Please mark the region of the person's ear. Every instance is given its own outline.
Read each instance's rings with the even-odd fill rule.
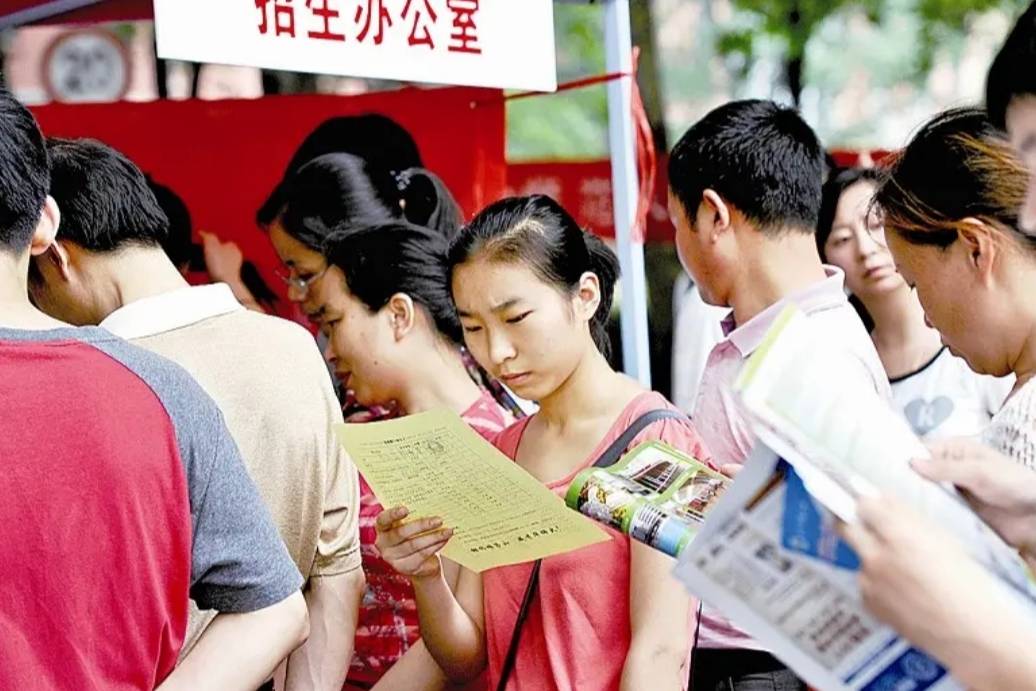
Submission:
[[[707,188],[702,195],[702,202],[699,207],[697,219],[699,228],[707,229],[708,239],[714,241],[721,235],[732,229],[732,209],[722,197],[715,191]]]
[[[602,301],[601,287],[599,278],[594,272],[584,272],[580,278],[573,300],[575,313],[580,320],[589,322],[594,318]]]
[[[384,309],[390,322],[395,340],[400,341],[413,330],[416,318],[416,307],[411,297],[403,293],[397,293],[391,297]]]
[[[995,264],[1004,248],[1000,245],[1005,239],[999,231],[983,221],[975,218],[966,218],[959,225],[957,229],[962,251],[966,253],[967,262],[970,269],[974,271],[982,283],[987,284],[992,279]]]
[[[31,256],[35,257],[43,255],[55,242],[60,222],[60,211],[55,200],[49,194],[45,200],[41,215],[31,239],[30,250]]]
[[[68,246],[62,240],[57,240],[50,246],[49,250],[44,256],[40,257],[37,261],[49,262],[57,271],[62,279],[66,282],[70,281],[73,273],[71,252]]]

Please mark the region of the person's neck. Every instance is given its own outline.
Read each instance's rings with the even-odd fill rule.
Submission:
[[[1011,370],[1017,379],[1012,394],[1019,390],[1033,379],[1036,375],[1036,325],[1034,325],[1027,336],[1018,355],[1011,364]]]
[[[152,297],[188,287],[188,283],[161,249],[153,248],[143,248],[131,247],[98,258],[105,276],[103,290],[107,297],[106,302],[109,314],[117,309],[142,299]]]
[[[916,372],[922,368],[942,351],[943,347],[940,333],[926,324],[924,312],[917,297],[904,283],[895,290],[871,296],[860,296],[860,300],[874,322],[871,338],[887,374],[893,379],[898,379]]]
[[[400,405],[408,414],[413,414],[443,408],[462,414],[474,405],[483,393],[471,378],[465,367],[459,349],[438,343],[424,358],[410,358],[411,365],[407,378],[406,388],[397,398]]]
[[[28,257],[13,257],[0,253],[0,327],[29,330],[40,330],[67,327],[70,325],[52,318],[35,308],[29,300],[27,283],[28,267]]]
[[[537,416],[540,422],[551,428],[565,429],[570,422],[606,416],[613,416],[615,408],[620,404],[625,405],[624,397],[620,395],[625,388],[631,388],[636,385],[624,375],[615,371],[601,353],[594,346],[591,352],[586,355],[566,381],[554,392],[540,401]]]
[[[1030,299],[1023,299],[1012,306],[1011,314],[1015,316],[1015,322],[1019,324],[1030,324],[1029,330],[1024,335],[1021,346],[1010,365],[1017,381],[1014,391],[1018,390],[1036,376],[1036,307]],[[1011,294],[1023,296],[1031,296],[1036,289],[1036,277],[1030,272],[1023,272],[1022,276],[1016,280],[1017,284],[1010,288]]]
[[[814,235],[788,230],[777,238],[769,238],[757,233],[747,237],[742,246],[743,251],[747,245],[748,252],[743,252],[741,264],[743,268],[739,275],[730,299],[736,324],[740,326],[783,299],[823,280],[827,277],[816,248]]]
[[[877,347],[900,347],[912,345],[938,344],[940,340],[937,332],[926,324],[923,308],[913,291],[905,283],[894,290],[871,296],[858,296],[874,323],[872,337]]]

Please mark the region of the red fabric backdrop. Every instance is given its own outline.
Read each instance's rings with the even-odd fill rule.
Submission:
[[[509,194],[546,194],[555,198],[570,212],[583,227],[609,239],[615,236],[612,200],[611,167],[609,159],[603,160],[574,162],[544,161],[513,163],[507,167],[507,186]],[[654,191],[648,217],[646,242],[673,242],[674,230],[668,218],[667,205],[667,192],[668,186],[666,158],[659,156]],[[867,152],[844,150],[835,150],[832,154],[838,166],[852,166],[861,163],[878,164],[890,154],[882,150]]]
[[[27,13],[37,17],[38,23],[92,23],[97,22],[139,20],[153,18],[153,8],[151,0],[76,0],[72,3],[68,0],[4,0],[0,5],[0,26],[6,26],[13,16],[25,17]],[[69,5],[80,5],[79,9],[65,10]]]
[[[509,195],[546,194],[558,200],[584,228],[606,238],[615,238],[613,211],[611,165],[608,159],[593,161],[561,162],[552,161],[512,163],[507,168],[507,185]],[[646,242],[672,242],[674,232],[668,218],[667,205],[667,180],[665,160],[660,158],[657,165],[655,188],[649,213],[646,234]]]
[[[277,182],[299,143],[319,124],[332,116],[377,112],[389,116],[409,130],[417,142],[425,164],[443,178],[468,216],[503,195],[506,177],[503,103],[495,91],[461,88],[409,89],[350,97],[320,96],[281,96],[249,101],[165,101],[92,105],[47,105],[33,109],[46,135],[97,138],[121,150],[158,181],[169,186],[184,198],[190,209],[196,230],[206,230],[238,243],[276,290],[283,288],[271,272],[278,264],[266,238],[254,225],[254,213]]]
[[[91,23],[117,21],[145,20],[154,18],[153,7],[151,0],[104,0],[95,4],[76,10],[60,14],[44,22],[65,23]]]

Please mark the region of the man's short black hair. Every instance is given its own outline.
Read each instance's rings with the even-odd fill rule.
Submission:
[[[50,163],[44,139],[32,114],[4,87],[0,84],[0,251],[19,254],[27,248],[39,221],[50,184]]]
[[[669,160],[669,182],[671,189],[690,217],[696,213],[705,190],[710,188],[735,207],[763,233],[789,228],[812,234],[817,225],[824,171],[824,152],[816,135],[796,111],[765,100],[744,100],[731,102],[712,111],[687,131],[674,148]]]
[[[1005,129],[1006,112],[1012,100],[1016,97],[1028,95],[1036,96],[1036,2],[1032,3],[1018,21],[991,65],[987,78],[986,93],[986,107],[991,122],[1000,129]]]
[[[129,159],[114,149],[96,140],[84,139],[73,140],[50,138],[48,143],[52,164],[51,194],[57,202],[62,216],[58,236],[94,252],[109,252],[131,244],[159,247],[167,239],[170,222],[160,207],[143,174]]]

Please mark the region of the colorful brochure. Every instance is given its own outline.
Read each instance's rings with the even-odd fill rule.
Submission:
[[[699,461],[661,442],[646,442],[632,450],[612,467],[586,469],[575,478],[566,496],[568,506],[597,521],[671,556],[678,556],[698,532],[706,513],[722,494],[730,480]]]

